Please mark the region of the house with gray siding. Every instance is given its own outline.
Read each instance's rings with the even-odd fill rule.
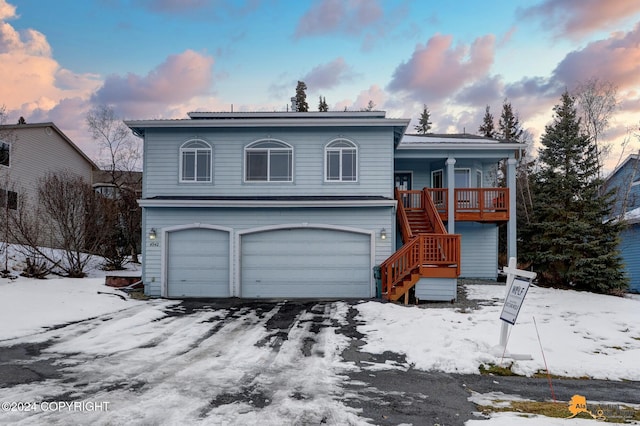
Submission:
[[[625,266],[625,274],[629,280],[630,291],[640,293],[640,154],[631,154],[605,179],[605,189],[613,191],[614,195],[614,208],[611,216],[617,220],[623,220],[626,225],[620,235],[619,249]]]
[[[99,167],[52,122],[11,125],[0,126],[0,203],[7,203],[10,209],[18,209],[18,199],[24,199],[27,204],[35,202],[39,180],[47,175],[47,173],[66,170],[81,177],[88,183],[92,183],[92,175]]]
[[[184,120],[134,120],[125,122],[144,142],[144,162],[141,205],[143,209],[143,281],[147,295],[163,297],[322,298],[370,298],[378,295],[394,301],[413,291],[422,299],[443,300],[453,299],[458,276],[497,277],[497,225],[508,222],[510,249],[515,255],[515,162],[521,145],[468,137],[457,140],[404,135],[410,120],[387,118],[384,111],[360,111],[356,112],[193,112]],[[506,160],[511,188],[492,188],[497,161]]]

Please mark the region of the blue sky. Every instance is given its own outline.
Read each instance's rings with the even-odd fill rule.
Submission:
[[[539,139],[563,90],[593,77],[616,84],[621,105],[606,136],[616,146],[628,135],[628,129],[638,129],[640,100],[640,2],[633,0],[555,0],[495,1],[457,0],[442,2],[423,0],[85,0],[0,0],[0,75],[5,76],[0,88],[0,105],[5,105],[9,123],[24,115],[28,122],[53,121],[92,157],[97,155],[84,124],[84,115],[92,106],[110,103],[123,118],[184,118],[187,111],[200,110],[285,110],[298,80],[306,81],[310,109],[317,110],[318,96],[325,96],[331,110],[364,109],[370,100],[391,117],[418,118],[424,104],[430,108],[435,132],[476,132],[487,104],[497,120],[504,98],[509,100],[535,141]],[[640,148],[634,137],[630,148]]]

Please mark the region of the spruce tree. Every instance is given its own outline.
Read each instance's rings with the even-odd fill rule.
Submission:
[[[309,107],[306,98],[306,92],[305,92],[307,88],[306,84],[302,81],[298,81],[296,88],[296,96],[295,94],[297,112],[308,112]]]
[[[482,135],[489,138],[496,138],[496,132],[494,122],[494,118],[490,111],[490,107],[488,104],[486,107],[485,114],[483,118],[483,124],[479,127],[478,132]]]
[[[415,126],[415,130],[416,130],[418,134],[427,134],[431,128],[432,123],[430,120],[430,113],[427,106],[425,104],[419,120],[419,124]]]
[[[600,193],[601,181],[596,147],[591,138],[582,132],[573,99],[566,90],[561,99],[561,104],[554,106],[554,121],[547,126],[541,140],[543,147],[539,152],[540,169],[534,176],[532,223],[523,231],[524,243],[521,252],[538,274],[540,284],[550,286],[567,287],[604,293],[615,293],[625,289],[627,284],[623,274],[621,260],[617,247],[618,237],[622,224],[612,221],[604,221],[613,207],[611,193]]]
[[[328,110],[328,106],[326,102],[326,98],[320,96],[319,100],[319,104],[318,109],[320,112],[327,112]]]
[[[498,136],[505,141],[516,142],[520,142],[521,138],[523,134],[523,130],[520,124],[517,116],[513,111],[511,103],[504,99],[503,108],[499,122]]]

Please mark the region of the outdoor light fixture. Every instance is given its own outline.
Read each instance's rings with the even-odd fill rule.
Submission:
[[[380,237],[383,241],[384,240],[387,238],[386,230],[387,229],[383,228],[382,229],[380,232]]]
[[[156,232],[155,228],[151,228],[149,232],[149,239],[151,240],[155,240],[156,238]]]

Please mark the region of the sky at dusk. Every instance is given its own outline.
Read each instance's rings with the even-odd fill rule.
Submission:
[[[112,105],[120,117],[127,119],[185,118],[188,111],[286,111],[298,80],[305,81],[310,110],[317,110],[319,97],[325,97],[330,110],[361,110],[371,101],[391,118],[413,118],[409,131],[413,131],[424,104],[428,105],[435,133],[476,133],[488,104],[497,122],[505,99],[510,101],[522,124],[537,142],[552,116],[552,109],[565,89],[574,90],[578,83],[594,78],[615,84],[620,104],[605,138],[615,146],[609,165],[616,163],[622,141],[631,138],[626,154],[639,151],[640,143],[633,133],[640,133],[640,1],[634,0],[448,0],[91,0],[0,0],[0,105],[4,105],[11,125],[22,115],[28,123],[52,121],[95,160],[98,155],[83,118],[92,107],[102,104]]]

